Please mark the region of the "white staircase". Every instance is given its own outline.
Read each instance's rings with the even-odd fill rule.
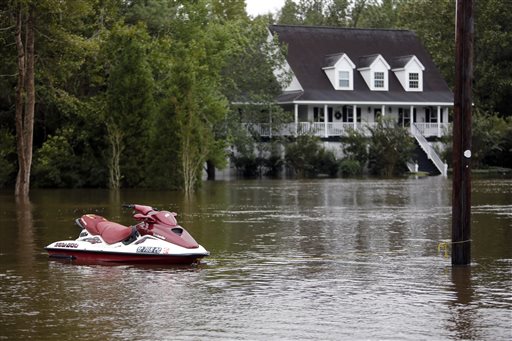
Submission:
[[[433,163],[440,172],[442,176],[447,176],[447,164],[444,163],[434,149],[428,142],[418,129],[415,124],[411,122],[411,133],[418,142],[420,146],[427,156]]]

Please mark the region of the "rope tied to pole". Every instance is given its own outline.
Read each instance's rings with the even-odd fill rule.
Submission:
[[[443,241],[438,243],[438,247],[437,248],[439,253],[442,251],[440,250],[444,250],[444,257],[447,258],[448,258],[448,253],[450,246],[450,245],[459,244],[469,243],[472,242],[472,239],[467,239],[469,240],[457,241]]]

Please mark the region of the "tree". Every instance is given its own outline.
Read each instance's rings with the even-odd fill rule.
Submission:
[[[398,27],[415,31],[425,47],[430,53],[436,65],[449,85],[453,86],[454,82],[455,68],[455,40],[454,36],[455,18],[455,6],[453,0],[429,0],[427,1],[404,1],[398,8]]]
[[[333,0],[326,5],[325,24],[329,26],[345,27],[349,25],[350,13],[349,4],[349,0]]]
[[[362,11],[360,20],[358,22],[358,27],[381,28],[396,28],[397,26],[398,15],[401,4],[409,0],[371,0],[367,1],[366,5]]]
[[[489,0],[487,1],[475,1],[475,51],[474,80],[475,104],[482,109],[491,113],[497,112],[503,117],[512,115],[512,75],[512,32],[512,1]]]
[[[297,5],[294,0],[286,0],[283,6],[279,12],[278,15],[278,21],[280,24],[287,25],[295,25],[300,24],[302,23],[300,18],[298,17],[299,13]]]
[[[364,136],[362,132],[352,129],[350,129],[347,134],[346,138],[343,142],[342,147],[344,154],[344,158],[341,164],[341,169],[343,174],[351,176],[357,175],[361,175],[366,164],[368,160],[368,138]]]
[[[0,127],[14,132],[16,128],[16,89],[23,90],[12,81],[17,79],[17,55],[12,47],[16,45],[16,19],[22,10],[22,30],[26,31],[29,9],[33,8],[34,38],[34,56],[34,86],[35,100],[32,130],[32,141],[25,144],[35,153],[51,136],[55,136],[58,132],[69,131],[68,127],[74,127],[82,123],[82,127],[97,121],[87,97],[98,90],[95,72],[104,65],[97,65],[93,62],[99,49],[98,39],[103,26],[113,18],[113,4],[118,0],[86,1],[56,0],[20,1],[11,0],[0,3],[0,48],[3,59],[0,68],[0,116]],[[73,147],[77,147],[74,141],[91,142],[97,140],[96,131],[102,138],[102,132],[98,130],[75,129],[75,135],[66,135],[67,143]],[[83,168],[84,174],[94,177],[90,171],[90,164],[98,164],[97,160],[91,160],[91,148],[102,150],[101,145],[94,144],[92,148],[85,143],[86,148],[79,147],[83,151],[88,150],[83,157],[86,162],[77,162]],[[22,33],[21,37],[25,62],[29,60],[27,50],[27,35]],[[36,167],[37,159],[33,159],[31,168]],[[84,132],[88,133],[88,141],[84,141]],[[24,113],[28,107],[32,105],[23,105]],[[30,72],[25,72],[25,83]],[[19,157],[23,158],[23,153],[17,153]],[[28,100],[31,96],[25,96],[24,101]],[[24,134],[26,140],[31,134]],[[19,166],[23,166],[23,162],[18,162]],[[29,148],[23,147],[26,153]]]
[[[334,153],[321,146],[319,137],[306,134],[298,136],[296,140],[286,146],[285,160],[287,165],[293,170],[296,176],[301,177],[314,177],[320,174],[325,174],[331,176],[335,176],[338,170],[338,165]]]
[[[277,21],[281,24],[320,25],[327,26],[350,27],[360,27],[360,19],[365,15],[365,11],[367,6],[368,0],[330,0],[326,1],[316,0],[303,0],[295,1],[287,0],[279,13]],[[377,6],[379,2],[375,1]]]
[[[20,198],[24,198],[28,197],[30,186],[30,177],[32,161],[33,137],[35,102],[35,28],[34,4],[30,3],[26,4],[20,3],[16,3],[16,42],[18,71],[17,75],[16,100],[15,108],[16,112],[16,135],[18,159],[18,174],[16,180],[15,195]]]
[[[480,168],[499,167],[512,168],[512,117],[503,118],[496,113],[492,114],[485,112],[478,108],[473,112],[472,123],[472,167],[476,169]],[[442,155],[450,165],[453,151],[451,143],[453,136],[451,135],[444,136],[442,140],[447,146]]]
[[[406,170],[406,162],[411,159],[414,148],[413,138],[409,134],[407,129],[396,125],[393,120],[384,118],[379,120],[376,127],[370,128],[371,134],[369,153],[369,163],[370,171],[374,174],[387,177],[400,175]]]
[[[154,117],[154,101],[153,97],[154,81],[149,61],[148,55],[150,39],[143,24],[132,26],[116,25],[106,43],[106,48],[110,63],[106,94],[106,109],[104,118],[107,129],[107,136],[110,147],[109,166],[109,187],[116,189],[123,184],[130,187],[141,185],[144,181],[146,168],[149,133]]]

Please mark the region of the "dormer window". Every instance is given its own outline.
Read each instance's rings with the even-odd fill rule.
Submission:
[[[377,88],[384,88],[385,83],[385,76],[384,72],[375,72],[374,75],[374,87]]]
[[[375,91],[388,91],[389,83],[389,71],[390,67],[384,58],[379,54],[364,56],[359,59],[359,65],[358,70],[365,81],[370,90]]]
[[[405,91],[412,92],[419,92],[423,91],[423,72],[425,68],[421,62],[419,61],[417,57],[413,55],[409,55],[396,58],[392,61],[393,67],[392,71],[394,72],[397,78],[400,82]]]
[[[419,87],[419,74],[415,72],[413,73],[409,73],[409,88],[414,89],[418,89]]]
[[[339,90],[353,90],[353,76],[355,65],[345,53],[339,53],[337,54],[327,55],[325,58],[324,65],[323,69],[327,77],[331,83],[334,89]]]
[[[339,88],[350,88],[350,72],[348,71],[339,71],[338,75],[339,85],[338,83]]]

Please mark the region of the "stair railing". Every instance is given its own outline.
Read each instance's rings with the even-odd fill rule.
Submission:
[[[427,156],[434,164],[443,176],[447,176],[447,166],[441,159],[435,150],[428,142],[413,122],[411,122],[411,133],[415,138],[418,142],[420,146]]]

